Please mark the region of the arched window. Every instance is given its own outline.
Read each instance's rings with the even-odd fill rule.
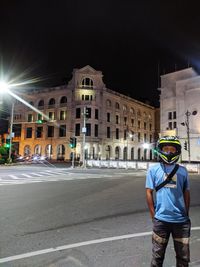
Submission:
[[[24,156],[30,155],[31,153],[31,149],[29,145],[26,145],[24,148]]]
[[[91,79],[87,77],[88,78],[85,78],[83,79],[81,84],[82,88],[86,88],[93,89],[93,83],[92,79]]]
[[[128,160],[128,152],[127,147],[124,147],[123,152],[123,158],[124,160]]]
[[[65,146],[63,144],[59,144],[61,145],[58,145],[57,150],[57,159],[60,160],[64,160],[65,156]]]
[[[132,147],[131,150],[131,160],[134,160],[134,147]]]
[[[109,146],[106,146],[106,150],[105,148],[106,152],[106,160],[109,160],[111,156],[111,146],[107,145]]]
[[[42,151],[41,149],[41,145],[36,145],[34,149],[34,154],[36,154],[41,155]]]
[[[116,160],[120,158],[120,149],[118,145],[115,149],[115,158]]]
[[[68,103],[67,102],[67,97],[66,96],[62,96],[61,101],[60,99],[60,104]]]
[[[47,105],[51,106],[54,106],[55,104],[55,100],[56,99],[52,98],[49,100],[49,104]]]
[[[41,107],[39,108],[44,107],[44,100],[40,100],[38,103],[38,107]]]

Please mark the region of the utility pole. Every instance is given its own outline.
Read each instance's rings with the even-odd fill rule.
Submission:
[[[186,114],[185,112],[186,118],[186,124],[185,122],[187,130],[187,134],[188,148],[188,160],[189,164],[191,160],[190,147],[190,135],[189,120],[189,116],[192,114],[187,110]]]
[[[181,125],[186,126],[187,132],[187,140],[188,148],[187,146],[188,152],[188,161],[190,164],[191,160],[191,156],[190,143],[190,130],[189,121],[189,117],[192,115],[196,115],[197,113],[197,111],[196,110],[192,112],[190,112],[187,110],[185,114],[186,118],[185,122],[182,122]]]
[[[83,125],[82,132],[83,136],[82,149],[82,157],[83,163],[82,167],[85,168],[86,168],[85,152],[85,144],[86,128],[86,115],[87,115],[86,111],[86,107],[84,105],[83,116]]]

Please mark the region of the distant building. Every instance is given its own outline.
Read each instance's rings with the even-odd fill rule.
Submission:
[[[85,155],[86,159],[102,159],[137,160],[144,159],[149,160],[153,159],[152,149],[155,144],[156,129],[155,122],[155,116],[156,110],[154,107],[108,89],[102,80],[103,76],[101,71],[97,71],[88,65],[80,69],[74,69],[72,78],[67,85],[52,88],[48,88],[29,91],[23,97],[27,102],[50,118],[48,120],[41,114],[33,110],[20,102],[17,101],[15,105],[14,128],[15,135],[13,142],[19,146],[19,154],[23,155],[32,154],[38,154],[45,155],[52,159],[70,159],[72,150],[69,145],[70,137],[77,137],[77,145],[75,150],[76,158],[81,160],[83,155],[83,132],[84,120],[83,116],[84,108],[86,108],[87,114],[85,124],[86,128],[85,151]],[[143,143],[150,143],[149,149],[143,147]]]
[[[200,77],[192,68],[188,68],[182,70],[167,74],[161,76],[160,101],[160,121],[161,135],[176,135],[180,137],[182,145],[182,161],[189,161],[189,151],[190,153],[190,161],[200,161],[200,93]],[[190,144],[189,148],[188,140]]]

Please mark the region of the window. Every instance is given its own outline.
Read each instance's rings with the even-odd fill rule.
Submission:
[[[116,128],[116,139],[119,139],[119,130],[120,129]]]
[[[107,122],[110,122],[110,113],[107,113]]]
[[[95,124],[94,132],[94,136],[97,137],[98,137],[98,126],[99,125]]]
[[[140,132],[139,134],[138,132],[138,142],[140,142],[141,136]]]
[[[60,101],[60,105],[61,104],[67,103],[67,97],[65,96],[63,96]]]
[[[80,136],[80,124],[75,124],[75,136]]]
[[[171,120],[172,118],[172,112],[168,112],[168,119]]]
[[[26,138],[32,138],[32,127],[27,127],[26,132]]]
[[[60,120],[66,120],[66,111],[61,110],[60,113]]]
[[[28,114],[28,122],[33,122],[33,114]]]
[[[51,107],[54,107],[55,105],[55,100],[56,99],[52,98],[49,100],[49,104],[47,104]]]
[[[172,130],[172,122],[169,122],[168,125],[169,130]]]
[[[173,128],[176,128],[176,121],[174,121],[173,124]]]
[[[127,130],[124,130],[124,140],[128,139],[127,138]]]
[[[144,142],[147,142],[147,134],[145,132],[144,137]]]
[[[110,127],[107,127],[107,138],[110,138]]]
[[[99,115],[98,109],[95,109],[95,119],[97,119],[98,121]]]
[[[54,126],[48,126],[47,138],[48,137],[54,137]]]
[[[44,106],[44,100],[40,100],[38,104],[38,108],[39,107],[43,108]]]
[[[144,124],[144,130],[146,130],[147,123],[145,121]]]
[[[37,127],[36,130],[36,138],[42,138],[43,128],[44,127]]]
[[[76,118],[80,118],[81,116],[81,108],[76,108]]]
[[[86,108],[86,118],[91,118],[91,108]]]
[[[176,111],[173,111],[173,119],[176,119]]]
[[[59,132],[59,137],[66,137],[66,125],[60,125]]]
[[[13,127],[13,131],[15,135],[15,137],[20,137],[21,135],[21,131],[22,125],[20,124],[14,124]]]
[[[55,112],[49,112],[49,119],[51,120],[55,120]]]
[[[141,126],[141,122],[139,121],[138,121],[138,128],[139,130]]]
[[[134,127],[134,119],[131,119],[131,127]]]
[[[118,102],[116,102],[115,107],[116,109],[120,109],[120,106]]]
[[[91,136],[91,124],[90,123],[86,123],[86,136]]]
[[[127,125],[127,117],[124,117],[124,125]]]
[[[92,89],[93,87],[93,83],[92,79],[91,79],[87,77],[83,79],[81,84],[82,88],[88,88]]]
[[[89,95],[85,95],[85,100],[88,101],[89,99]]]
[[[152,129],[152,124],[150,122],[149,126],[150,132]]]
[[[150,140],[150,143],[152,143],[152,135],[149,136]]]
[[[116,115],[116,124],[119,124],[119,115]]]

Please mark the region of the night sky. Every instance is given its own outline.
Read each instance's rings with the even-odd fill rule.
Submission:
[[[159,93],[157,89],[159,85],[158,75],[171,72],[191,66],[198,70],[200,57],[200,6],[199,1],[187,0],[161,0],[157,1],[149,0],[145,1],[141,0],[66,0],[48,1],[42,0],[38,1],[28,0],[1,0],[0,13],[0,53],[1,73],[9,74],[11,79],[23,73],[23,78],[38,77],[44,79],[37,84],[38,87],[60,85],[70,80],[73,68],[79,68],[90,65],[94,68],[103,72],[105,85],[109,88],[143,101],[148,98],[153,105],[158,106]]]

